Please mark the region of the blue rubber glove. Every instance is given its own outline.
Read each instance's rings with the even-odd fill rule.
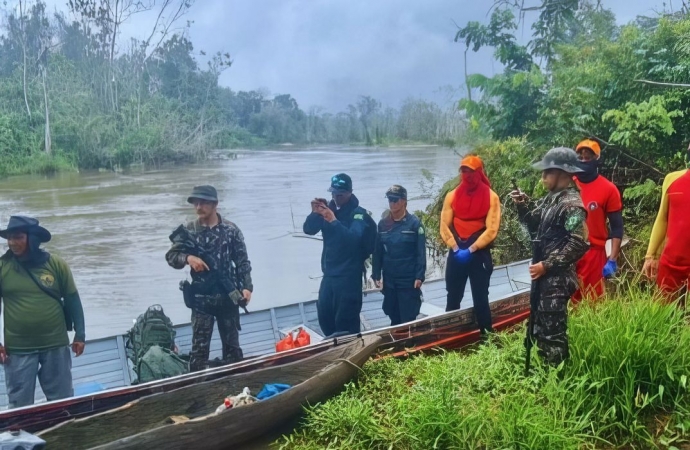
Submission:
[[[472,254],[469,249],[465,249],[463,250],[459,250],[453,254],[453,258],[459,263],[461,264],[465,264],[469,263],[472,258]]]
[[[605,278],[609,278],[613,276],[617,271],[618,267],[616,261],[610,260],[609,259],[603,269],[603,275]]]

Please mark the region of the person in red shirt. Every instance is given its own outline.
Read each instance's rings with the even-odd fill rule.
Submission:
[[[668,300],[673,300],[682,289],[690,290],[690,234],[688,230],[690,226],[690,170],[685,169],[668,174],[665,178],[662,187],[662,197],[658,213],[652,231],[643,269],[643,273],[650,278],[656,278],[656,283]],[[687,150],[686,158],[690,163],[690,145]]]
[[[620,250],[623,233],[622,202],[620,193],[614,184],[598,173],[598,167],[601,150],[599,144],[595,141],[587,139],[577,145],[576,150],[583,172],[575,174],[575,182],[580,191],[583,204],[587,212],[586,224],[588,229],[589,250],[577,264],[576,268],[581,288],[572,297],[573,305],[585,298],[595,299],[604,295],[604,278],[612,277],[618,269],[617,260]],[[609,237],[612,241],[611,254],[607,257],[605,245]]]

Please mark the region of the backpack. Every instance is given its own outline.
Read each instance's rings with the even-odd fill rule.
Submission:
[[[153,305],[137,318],[133,327],[129,331],[126,336],[127,339],[125,348],[128,358],[133,362],[134,370],[141,381],[140,372],[141,361],[152,346],[158,346],[164,349],[171,350],[174,348],[175,332],[172,322],[165,314],[161,305]]]
[[[137,371],[137,383],[144,383],[184,374],[189,372],[188,362],[167,348],[164,348],[157,345],[152,345],[139,361]]]

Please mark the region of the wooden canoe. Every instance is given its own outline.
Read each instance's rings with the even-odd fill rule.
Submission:
[[[222,449],[237,445],[257,437],[300,414],[304,405],[322,401],[334,394],[356,375],[360,368],[386,339],[376,335],[356,337],[349,342],[332,347],[318,354],[276,367],[263,368],[246,373],[232,375],[141,398],[118,408],[89,417],[68,421],[37,434],[46,441],[48,448],[93,449],[135,449],[150,448],[183,449],[191,448]],[[255,394],[267,383],[284,383],[293,386],[286,391],[263,401],[214,414],[216,408],[226,396],[238,394],[246,386]]]
[[[263,368],[276,367],[320,354],[337,345],[337,341],[329,340],[311,346],[251,359],[230,365],[137,385],[120,388],[83,396],[70,398],[11,410],[0,413],[0,430],[23,430],[34,433],[48,428],[71,419],[87,417],[119,407],[142,397],[167,392],[206,381],[227,377],[228,375],[246,373]]]

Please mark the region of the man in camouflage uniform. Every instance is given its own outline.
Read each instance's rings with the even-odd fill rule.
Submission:
[[[218,201],[216,189],[211,186],[196,186],[187,201],[194,206],[198,218],[184,226],[183,234],[177,231],[171,235],[172,247],[166,254],[167,263],[175,269],[181,269],[187,265],[191,268],[193,295],[191,307],[192,313],[193,342],[190,357],[190,371],[202,370],[207,367],[214,322],[218,321],[219,332],[222,343],[222,357],[225,364],[242,360],[243,356],[239,343],[239,335],[240,325],[238,304],[250,301],[253,289],[251,274],[251,267],[242,233],[235,223],[222,219],[217,210]]]
[[[544,198],[536,202],[531,201],[520,191],[511,191],[511,196],[516,204],[521,221],[527,226],[534,245],[537,257],[529,268],[530,275],[533,281],[532,289],[538,289],[538,302],[532,316],[534,321],[532,338],[536,341],[542,359],[555,366],[569,357],[567,333],[567,308],[569,300],[578,287],[576,271],[576,263],[588,250],[585,221],[586,213],[579,194],[571,185],[572,174],[580,172],[576,153],[572,149],[561,147],[549,150],[542,160],[533,166],[542,171],[542,181],[549,192]]]

